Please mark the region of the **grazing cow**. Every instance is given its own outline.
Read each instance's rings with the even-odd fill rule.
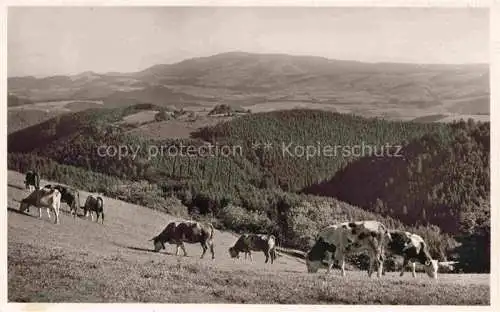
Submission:
[[[29,209],[30,205],[39,208],[39,218],[42,219],[42,208],[47,208],[47,214],[50,220],[50,210],[53,210],[55,215],[55,224],[59,224],[59,214],[61,198],[61,194],[58,190],[54,189],[50,189],[43,188],[34,191],[27,197],[21,200],[20,207],[20,211],[23,212]]]
[[[154,250],[157,252],[162,249],[166,249],[165,243],[174,244],[177,246],[176,255],[177,256],[179,252],[179,248],[182,248],[185,257],[187,253],[185,249],[184,243],[189,243],[191,244],[200,243],[203,249],[201,257],[202,259],[209,247],[213,259],[215,258],[214,253],[214,245],[213,241],[214,235],[214,228],[210,223],[206,224],[203,224],[199,222],[189,221],[179,221],[177,222],[170,222],[160,234],[152,238],[150,241],[154,241]]]
[[[35,171],[28,171],[25,176],[25,188],[31,190],[29,191],[37,190],[39,189],[40,181],[39,174]]]
[[[429,277],[437,279],[438,265],[438,260],[433,260],[429,252],[427,245],[421,236],[411,233],[403,231],[392,230],[390,233],[392,240],[387,245],[387,252],[394,255],[398,255],[404,258],[400,276],[403,276],[406,268],[411,261],[413,277],[416,277],[415,268],[415,264],[417,261],[424,265],[425,271]]]
[[[276,240],[274,235],[256,234],[244,234],[239,237],[234,246],[229,248],[229,253],[232,258],[239,258],[239,253],[244,251],[246,260],[248,254],[251,261],[253,261],[251,251],[262,251],[266,257],[265,263],[268,263],[269,258],[271,258],[271,265],[276,258]]]
[[[70,207],[70,211],[74,218],[75,216],[76,218],[78,206],[79,207],[80,206],[79,193],[76,189],[60,185],[52,185],[48,184],[50,185],[45,185],[44,188],[55,189],[57,189],[61,194],[61,203],[65,203]]]
[[[370,259],[368,274],[371,278],[375,262],[379,263],[377,274],[379,278],[382,272],[381,264],[383,263],[383,244],[386,239],[390,240],[390,236],[389,232],[384,225],[377,221],[368,221],[346,222],[325,227],[320,231],[316,237],[316,241],[313,248],[305,255],[308,272],[312,273],[316,272],[321,267],[327,267],[327,275],[333,266],[334,260],[339,261],[342,276],[345,276],[345,256],[364,252],[368,252]]]
[[[93,213],[94,211],[97,217],[96,220],[97,223],[100,215],[101,215],[101,222],[103,225],[104,221],[103,200],[100,196],[94,197],[93,195],[89,195],[86,200],[85,205],[82,207],[84,211],[84,217],[88,217],[89,213],[93,222],[94,220]]]

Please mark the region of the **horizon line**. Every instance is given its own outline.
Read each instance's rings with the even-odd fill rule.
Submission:
[[[215,57],[215,56],[227,54],[245,54],[252,55],[283,56],[302,57],[321,58],[330,61],[349,62],[374,65],[379,64],[404,65],[427,66],[473,66],[488,65],[489,68],[491,64],[489,61],[485,62],[465,63],[421,63],[409,62],[371,61],[367,61],[347,59],[341,59],[329,58],[324,56],[305,54],[295,54],[274,52],[272,53],[267,53],[249,52],[238,50],[234,50],[209,55],[192,57],[169,63],[160,63],[148,66],[140,70],[127,72],[115,71],[99,72],[91,70],[87,70],[75,73],[64,73],[49,75],[34,75],[12,76],[7,75],[7,79],[18,78],[31,78],[40,79],[58,77],[78,76],[86,73],[90,73],[98,75],[109,75],[113,74],[118,75],[128,75],[141,72],[156,66],[169,65],[174,65],[183,62],[196,59]]]

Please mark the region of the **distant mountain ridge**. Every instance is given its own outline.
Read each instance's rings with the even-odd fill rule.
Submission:
[[[229,52],[206,57],[193,58],[173,64],[159,64],[134,73],[114,73],[100,74],[89,71],[71,76],[55,76],[42,78],[28,77],[16,77],[8,78],[8,93],[36,102],[51,100],[104,100],[105,105],[109,96],[115,104],[121,100],[138,102],[147,101],[160,105],[170,105],[174,102],[179,105],[204,104],[216,102],[238,102],[237,105],[264,103],[271,99],[298,100],[308,102],[333,104],[338,103],[377,103],[413,105],[440,105],[449,101],[460,101],[479,98],[482,104],[489,103],[489,64],[455,65],[429,65],[393,63],[366,63],[355,61],[342,61],[310,56],[295,56],[283,54],[257,54],[241,52]],[[165,92],[157,92],[160,87]]]

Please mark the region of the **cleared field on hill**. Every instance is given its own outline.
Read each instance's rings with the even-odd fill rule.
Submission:
[[[231,259],[226,250],[236,241],[236,236],[227,232],[215,231],[216,258],[213,262],[208,255],[203,259],[198,259],[202,248],[198,245],[187,245],[188,257],[175,257],[175,246],[167,246],[168,250],[157,253],[151,252],[152,244],[148,240],[161,231],[168,222],[177,218],[157,211],[105,197],[105,225],[80,218],[73,219],[63,212],[60,225],[53,224],[53,218],[49,221],[44,210],[42,220],[37,219],[38,211],[32,208],[30,214],[23,214],[18,211],[20,200],[28,194],[23,185],[24,176],[9,170],[8,177],[8,296],[9,302],[102,302],[215,303],[376,304],[489,304],[489,275],[441,275],[439,281],[434,281],[421,274],[414,280],[409,273],[401,279],[397,273],[390,273],[382,279],[368,279],[365,272],[348,272],[347,278],[340,278],[338,270],[325,278],[323,270],[318,274],[306,274],[303,262],[288,256],[280,256],[273,265],[264,263],[264,255],[255,253],[254,262]],[[82,204],[88,193],[82,191],[80,200]],[[67,206],[63,203],[62,208],[67,212]],[[42,181],[42,185],[53,182]]]
[[[8,132],[9,134],[40,123],[60,115],[73,112],[76,112],[92,108],[98,108],[102,107],[102,101],[84,101],[73,100],[69,101],[55,101],[21,105],[8,107],[8,115],[7,119],[8,123]]]

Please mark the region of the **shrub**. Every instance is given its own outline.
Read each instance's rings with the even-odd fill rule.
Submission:
[[[269,218],[265,215],[259,212],[250,212],[242,207],[236,206],[230,204],[222,209],[218,217],[226,228],[228,228],[240,233],[246,232],[257,233],[269,233],[273,229],[273,224]]]

